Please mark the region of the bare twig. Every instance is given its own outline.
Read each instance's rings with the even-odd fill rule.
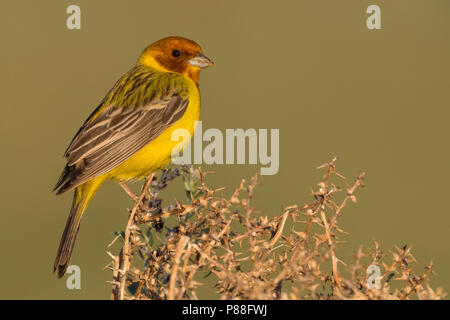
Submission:
[[[108,253],[113,261],[105,268],[112,271],[112,299],[198,299],[198,286],[213,283],[209,292],[215,292],[223,299],[441,299],[446,295],[442,288],[432,289],[428,282],[432,272],[432,264],[427,265],[423,273],[414,274],[412,265],[416,262],[408,245],[397,249],[392,253],[392,262],[387,262],[379,244],[375,241],[373,254],[365,254],[361,246],[355,256],[353,265],[338,258],[337,249],[343,242],[340,238],[348,234],[342,229],[340,218],[349,204],[357,202],[356,195],[359,188],[364,186],[364,172],[358,175],[353,184],[348,184],[347,179],[336,170],[337,157],[317,168],[326,172],[312,192],[312,199],[307,204],[284,206],[279,214],[267,216],[259,213],[252,204],[259,177],[255,176],[247,183],[244,179],[228,198],[223,195],[223,188],[209,188],[206,182],[207,172],[189,167],[180,167],[163,170],[157,177],[148,177],[139,196],[126,192],[134,202],[125,230],[117,235],[110,245],[124,240],[118,255]],[[187,198],[185,202],[174,199],[169,205],[163,206],[159,194],[172,180],[179,176],[183,177]],[[381,275],[382,289],[369,288],[367,271],[367,265],[375,265],[384,269]],[[403,285],[396,289],[391,288],[391,279],[402,281]],[[213,281],[203,282],[204,277],[213,278]]]
[[[120,253],[116,260],[114,267],[116,274],[115,280],[119,282],[120,279],[120,284],[119,288],[114,288],[117,290],[113,290],[114,299],[124,300],[124,298],[127,276],[129,270],[131,257],[130,242],[130,236],[132,233],[132,228],[134,225],[134,219],[137,211],[142,201],[147,194],[150,185],[154,176],[154,172],[146,178],[146,181],[141,191],[141,193],[138,199],[136,199],[135,204],[130,214],[128,222],[125,231],[124,244]]]
[[[171,274],[170,279],[168,296],[168,300],[173,300],[174,298],[175,288],[177,275],[180,262],[180,258],[182,254],[187,242],[189,238],[186,236],[182,236],[179,241],[176,252]]]

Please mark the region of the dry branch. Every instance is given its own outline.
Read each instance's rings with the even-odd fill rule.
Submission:
[[[432,264],[425,266],[425,271],[418,275],[413,270],[412,265],[416,262],[408,245],[396,250],[389,261],[376,241],[370,255],[360,247],[352,263],[345,263],[336,255],[336,249],[341,242],[340,237],[346,235],[338,221],[349,203],[357,203],[356,192],[363,186],[365,173],[359,174],[351,185],[346,178],[336,171],[336,158],[318,167],[326,172],[312,194],[312,199],[309,203],[284,207],[281,214],[271,218],[259,214],[253,206],[254,191],[258,184],[258,176],[254,176],[248,184],[244,179],[229,197],[224,197],[223,189],[210,189],[206,182],[206,172],[186,166],[163,170],[157,178],[152,176],[147,179],[139,195],[135,195],[124,185],[125,190],[134,202],[126,228],[113,241],[120,239],[122,243],[118,256],[111,255],[112,261],[109,266],[113,273],[112,299],[198,299],[200,285],[209,292],[208,299],[213,292],[222,299],[442,299],[446,294],[442,288],[432,289],[428,282],[432,269]],[[175,201],[164,208],[158,194],[173,180],[182,176],[187,197],[185,202]],[[370,264],[382,268],[380,280],[382,287],[375,290],[368,282],[367,268]],[[174,227],[167,227],[168,219],[176,219]]]

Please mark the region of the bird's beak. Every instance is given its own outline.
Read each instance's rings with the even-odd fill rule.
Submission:
[[[201,68],[205,68],[214,65],[214,62],[203,54],[204,53],[199,53],[198,55],[193,58],[191,58],[188,62],[190,65]]]

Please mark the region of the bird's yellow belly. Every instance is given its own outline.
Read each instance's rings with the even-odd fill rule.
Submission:
[[[194,131],[194,122],[199,120],[200,106],[200,99],[197,88],[193,88],[189,96],[189,104],[183,116],[175,123],[165,130],[155,139],[120,165],[108,173],[108,178],[113,180],[124,181],[142,178],[154,171],[158,170],[166,165],[170,162],[173,148],[180,144],[181,140],[177,141],[172,141],[172,133],[178,129],[183,129],[187,130],[192,138]],[[189,141],[182,141],[186,144]]]

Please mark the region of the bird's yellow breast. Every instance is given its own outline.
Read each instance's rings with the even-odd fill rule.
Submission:
[[[170,162],[173,148],[179,145],[180,141],[172,141],[172,133],[178,129],[186,129],[192,138],[194,131],[194,122],[199,120],[200,108],[200,96],[199,91],[195,83],[190,78],[185,78],[188,84],[189,92],[188,96],[189,102],[184,114],[180,119],[165,130],[156,138],[128,159],[107,174],[109,179],[121,181],[125,181],[133,179],[140,179],[152,172],[161,168]]]

